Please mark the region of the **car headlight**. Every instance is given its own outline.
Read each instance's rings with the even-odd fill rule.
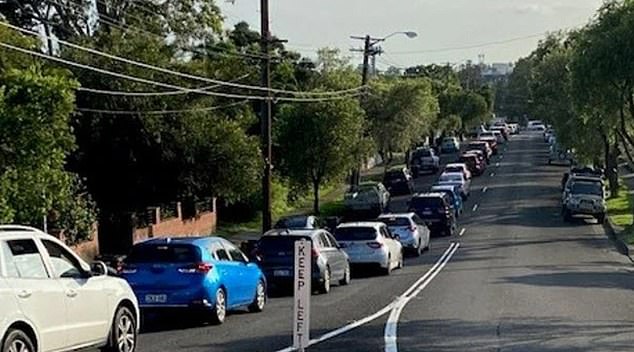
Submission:
[[[573,198],[568,198],[567,203],[569,205],[575,206],[579,205],[580,202],[579,199]]]

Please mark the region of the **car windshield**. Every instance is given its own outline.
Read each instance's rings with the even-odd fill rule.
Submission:
[[[335,236],[338,241],[342,241],[346,242],[351,241],[370,241],[376,239],[377,235],[376,229],[372,227],[366,227],[361,226],[357,227],[343,227],[335,229]]]
[[[575,182],[571,188],[571,194],[581,194],[594,195],[603,196],[603,189],[601,185],[596,183]]]
[[[201,261],[201,251],[197,246],[185,244],[142,244],[134,247],[133,248],[129,256],[126,258],[126,262],[131,263],[192,263]]]
[[[431,157],[431,152],[428,150],[416,150],[413,157],[416,158]]]

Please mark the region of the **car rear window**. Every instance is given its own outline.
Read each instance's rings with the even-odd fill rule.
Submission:
[[[455,166],[456,167],[446,167],[445,171],[448,172],[461,173],[465,171],[462,169],[464,168]]]
[[[409,218],[403,217],[391,217],[389,218],[382,218],[378,219],[385,224],[389,227],[400,227],[411,226],[411,223]]]
[[[580,194],[599,195],[599,196],[603,195],[603,189],[600,184],[596,183],[585,183],[587,182],[581,183],[577,182],[572,185],[571,192],[573,194]]]
[[[460,182],[464,179],[461,176],[461,174],[449,174],[447,175],[442,175],[439,177],[439,181],[442,182]]]
[[[417,158],[425,157],[429,157],[431,156],[431,152],[428,150],[419,150],[414,153],[414,157]]]
[[[412,198],[411,203],[410,203],[412,207],[419,208],[436,208],[442,206],[442,199],[438,197],[414,197],[416,198]]]
[[[302,228],[306,227],[307,222],[307,218],[305,217],[294,217],[290,218],[285,218],[281,219],[276,223],[275,228]]]
[[[265,253],[271,253],[273,252],[278,253],[282,252],[293,253],[294,251],[294,243],[299,240],[304,239],[311,240],[310,237],[298,236],[268,236],[262,238],[258,241],[257,248],[260,252]]]
[[[405,177],[403,171],[390,171],[385,174],[385,180],[389,180],[402,179]]]
[[[134,246],[126,261],[130,263],[191,263],[201,261],[201,252],[199,248],[193,245],[185,244],[143,244]]]
[[[367,241],[376,239],[377,235],[375,228],[371,227],[346,227],[342,228],[337,228],[335,231],[335,238],[339,241]]]

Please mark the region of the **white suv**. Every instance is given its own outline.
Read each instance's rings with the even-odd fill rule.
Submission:
[[[54,237],[34,228],[14,225],[0,225],[0,303],[0,352],[38,352],[74,350],[89,347],[101,347],[104,351],[131,352],[135,350],[140,318],[138,304],[134,294],[127,282],[119,278],[108,276],[105,264],[98,262],[89,266],[60,241]]]

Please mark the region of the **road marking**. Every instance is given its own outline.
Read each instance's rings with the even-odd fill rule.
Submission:
[[[485,186],[482,190],[483,193],[486,193],[488,190],[488,186]]]
[[[462,229],[459,234],[460,238],[461,237],[465,234],[466,230],[466,228],[462,228]]]
[[[502,155],[501,154],[500,159],[503,159],[504,157],[504,155]]]
[[[493,172],[489,175],[492,177],[496,176],[495,175],[495,172]]]
[[[495,166],[498,167],[500,166],[500,162],[497,162]]]
[[[479,206],[478,204],[475,204],[472,209],[473,212],[477,211],[477,210]]]
[[[409,301],[420,294],[421,291],[426,288],[450,260],[460,246],[459,242],[454,245],[450,253],[442,258],[442,262],[437,262],[435,266],[432,270],[436,269],[411,295],[405,296],[401,296],[396,305],[392,310],[389,317],[384,330],[385,352],[398,352],[397,341],[397,329],[398,321],[403,310]]]
[[[428,279],[447,257],[451,253],[452,257],[460,243],[454,242],[453,241],[443,254],[434,265],[420,278],[412,285],[400,296],[396,298],[390,303],[375,313],[359,320],[352,322],[342,327],[327,333],[314,339],[311,339],[307,347],[323,342],[345,333],[377,319],[391,311],[396,307],[399,302],[416,290],[421,284],[428,285],[424,281]],[[292,346],[279,350],[275,352],[292,352],[297,350]]]

